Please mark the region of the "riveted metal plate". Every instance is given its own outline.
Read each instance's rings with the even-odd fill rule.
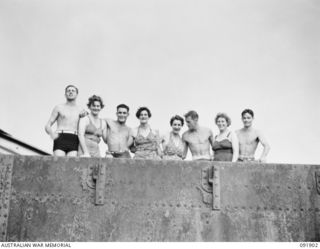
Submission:
[[[304,165],[300,167],[292,165],[269,165],[237,163],[214,163],[214,168],[219,169],[220,191],[220,211],[212,211],[213,194],[203,190],[200,182],[201,170],[212,167],[212,162],[176,161],[82,158],[77,160],[72,158],[30,157],[16,157],[14,162],[11,191],[10,214],[8,221],[7,241],[319,241],[320,221],[320,199],[315,186],[315,171],[319,171],[320,166]],[[99,165],[105,165],[104,189],[104,205],[95,205],[96,191],[87,184],[88,165]],[[208,195],[210,202],[203,202],[199,189]]]
[[[212,167],[213,171],[213,177],[211,181],[212,182],[212,186],[213,192],[212,190],[213,198],[212,196],[213,204],[213,210],[220,210],[220,193],[221,195],[220,188],[220,170],[219,166],[214,166]]]
[[[316,171],[315,174],[315,179],[316,185],[317,193],[320,194],[320,171]]]
[[[104,203],[105,188],[106,180],[106,165],[104,164],[99,164],[97,168],[97,172],[94,174],[98,174],[94,177],[96,180],[96,197],[95,204],[98,205],[103,205]]]
[[[1,157],[0,158],[0,241],[6,241],[7,231],[7,226],[9,214],[10,207],[11,187],[12,172],[14,156],[3,156]]]

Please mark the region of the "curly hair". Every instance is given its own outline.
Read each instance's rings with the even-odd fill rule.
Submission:
[[[181,116],[177,115],[173,116],[170,120],[170,125],[171,127],[173,123],[176,119],[177,120],[181,122],[181,126],[185,125],[184,124],[184,120]]]
[[[139,120],[140,115],[142,111],[147,111],[149,119],[152,115],[151,112],[147,107],[142,107],[138,108],[138,109],[136,113],[136,116]]]
[[[87,105],[89,109],[91,105],[96,101],[100,102],[101,108],[101,110],[104,106],[103,101],[101,97],[96,95],[92,95],[94,96],[89,97]]]
[[[231,120],[229,116],[225,113],[218,113],[215,118],[215,123],[217,124],[218,119],[220,118],[224,118],[226,120],[227,124],[227,126],[230,126],[231,124]]]

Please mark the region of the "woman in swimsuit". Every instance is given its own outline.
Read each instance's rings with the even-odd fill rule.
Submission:
[[[172,128],[172,131],[167,134],[163,137],[162,143],[163,153],[163,159],[168,160],[182,160],[183,152],[184,147],[182,139],[179,133],[181,129],[184,124],[184,120],[181,116],[177,115],[174,115],[170,120],[170,124]]]
[[[161,159],[162,151],[161,153],[159,131],[152,129],[148,123],[151,114],[150,110],[146,107],[141,107],[136,111],[136,116],[140,121],[140,125],[133,130],[134,144],[134,150],[131,151],[135,153],[134,159]]]
[[[239,147],[237,137],[233,132],[229,131],[228,127],[231,125],[231,120],[226,113],[218,113],[215,119],[215,122],[219,129],[219,133],[216,137],[215,135],[215,140],[212,147],[213,148],[214,156],[214,161],[230,161],[234,162],[237,161],[239,153]]]
[[[101,137],[106,141],[106,124],[103,120],[99,118],[99,114],[104,105],[102,99],[98,96],[94,95],[88,99],[90,100],[87,105],[91,112],[86,116],[80,119],[79,124],[78,131],[78,135],[80,144],[78,154],[83,157],[100,157],[99,141],[101,141]]]

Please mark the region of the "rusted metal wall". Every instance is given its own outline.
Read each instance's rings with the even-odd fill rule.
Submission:
[[[0,241],[320,241],[320,199],[317,173],[320,171],[320,165],[291,165],[196,162],[161,161],[118,159],[67,158],[11,156],[0,155],[0,223]]]

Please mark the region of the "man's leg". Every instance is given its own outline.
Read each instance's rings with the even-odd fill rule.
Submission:
[[[78,151],[71,151],[69,152],[68,152],[66,156],[69,157],[77,157],[78,155]]]
[[[65,156],[66,156],[66,153],[62,150],[56,149],[58,150],[53,151],[53,155],[56,156],[62,156],[60,157]]]

